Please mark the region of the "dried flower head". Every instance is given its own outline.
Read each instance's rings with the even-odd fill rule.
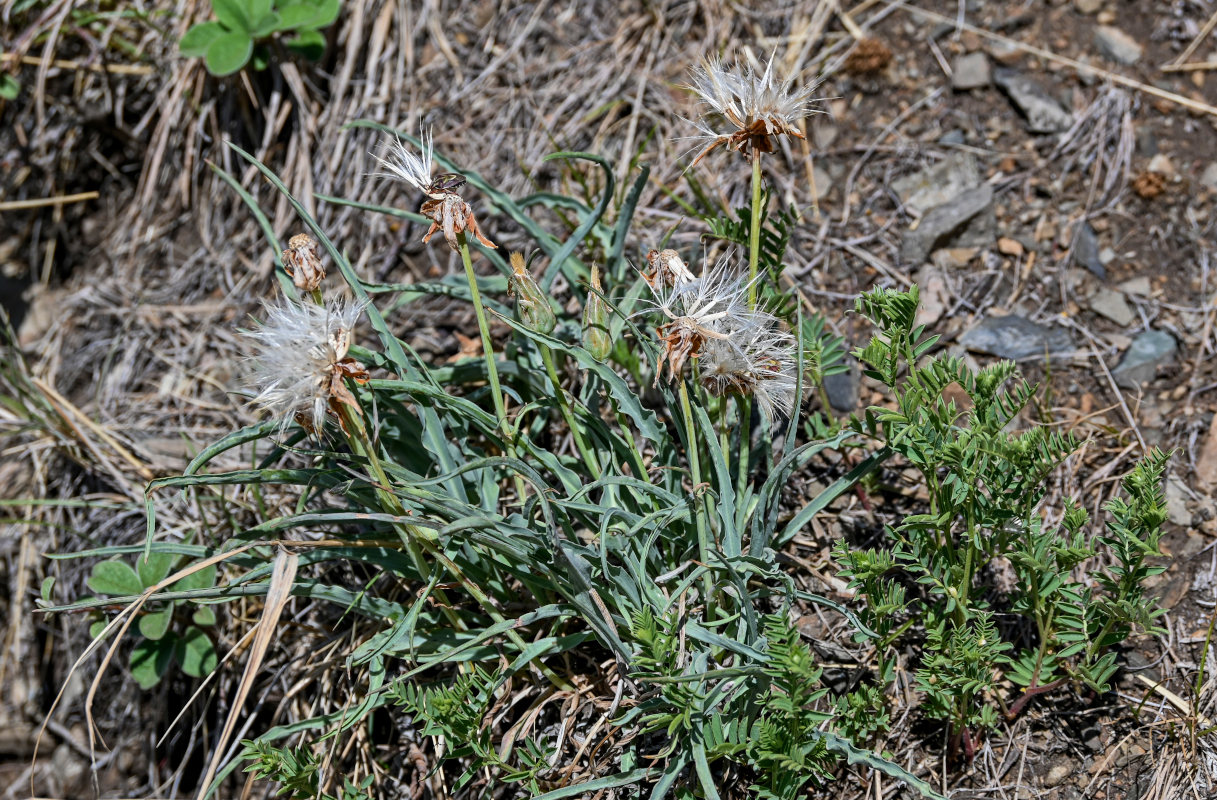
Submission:
[[[794,125],[797,121],[817,111],[813,94],[818,84],[814,83],[795,88],[793,78],[777,79],[774,74],[772,56],[760,75],[750,66],[726,69],[719,60],[709,60],[694,71],[690,88],[708,108],[695,124],[702,133],[696,138],[708,142],[695,158],[691,166],[697,163],[710,152],[724,145],[745,155],[772,152],[774,148],[771,136],[787,135],[802,139],[805,135]],[[722,130],[720,119],[726,123],[727,130]]]
[[[759,410],[771,423],[776,414],[788,418],[793,410],[797,385],[797,342],[793,336],[779,329],[777,320],[768,314],[757,312],[751,326],[735,332],[729,338],[708,340],[698,357],[700,383],[712,394],[719,396],[728,394],[749,395],[755,398]]]
[[[284,301],[279,304],[266,304],[266,319],[255,329],[241,332],[250,339],[253,351],[251,358],[253,366],[248,382],[249,388],[255,393],[250,403],[281,420],[281,427],[286,427],[294,418],[312,431],[319,431],[324,423],[326,408],[337,411],[341,402],[357,408],[355,399],[345,384],[346,377],[361,383],[369,378],[360,362],[347,356],[356,322],[363,310],[364,304],[337,300],[324,306],[310,303],[297,304]]]
[[[318,289],[326,274],[320,258],[318,243],[307,234],[297,234],[289,240],[288,248],[283,252],[283,266],[298,290],[310,293]]]
[[[676,250],[672,249],[665,249],[661,251],[652,250],[647,253],[647,260],[652,272],[643,276],[652,287],[656,287],[658,282],[670,287],[680,284],[692,282],[695,278]]]
[[[419,212],[432,223],[422,240],[427,243],[435,233],[442,230],[446,240],[453,251],[459,250],[458,234],[469,233],[485,246],[492,248],[498,247],[482,234],[469,206],[457,192],[467,181],[464,177],[456,173],[444,173],[433,177],[431,172],[433,157],[432,136],[429,130],[421,138],[421,155],[414,154],[398,139],[385,148],[385,156],[376,158],[385,170],[380,174],[406,181],[425,194],[428,199],[423,202]]]
[[[758,408],[771,422],[775,415],[789,416],[794,406],[797,372],[797,343],[792,335],[782,330],[779,320],[769,313],[748,308],[748,294],[751,283],[746,276],[732,268],[729,258],[723,257],[712,267],[704,265],[701,277],[675,281],[674,285],[658,280],[652,282],[653,306],[668,319],[657,328],[662,348],[655,382],[662,378],[666,364],[669,380],[678,380],[690,359],[697,360],[700,383],[715,395],[742,394],[756,398]]]

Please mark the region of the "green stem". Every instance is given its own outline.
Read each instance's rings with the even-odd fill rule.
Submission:
[[[757,304],[757,278],[759,258],[761,211],[761,179],[760,152],[754,149],[752,161],[752,191],[749,245],[749,308],[755,308]]]
[[[561,412],[571,433],[577,448],[594,479],[599,479],[602,473],[599,465],[594,455],[588,447],[581,430],[577,425],[558,376],[553,356],[552,350],[544,345],[539,345],[540,352],[558,401]]]
[[[499,379],[493,346],[489,331],[484,307],[481,300],[476,275],[473,269],[466,234],[462,231],[457,233],[458,247],[469,285],[482,343],[488,378],[496,413],[508,456],[515,459],[515,438],[507,417],[505,403]],[[525,489],[523,479],[517,474],[514,478],[518,501],[523,504]]]
[[[503,622],[504,618],[481,588],[464,574],[458,565],[449,558],[440,545],[434,532],[416,525],[394,524],[421,578],[424,582],[428,573],[424,553],[439,561],[472,597],[495,623]],[[378,452],[369,437],[361,414],[346,404],[341,404],[341,412],[349,443],[356,454],[365,458],[377,484],[376,493],[387,510],[396,516],[405,516],[405,509],[390,489],[391,483],[380,461]],[[466,630],[467,626],[456,613],[442,591],[437,588],[434,592],[442,612],[456,630]],[[538,658],[533,663],[559,689],[569,690],[571,686]],[[529,646],[514,628],[505,631],[509,640],[522,652]]]
[[[702,483],[697,435],[693,419],[686,380],[679,380],[678,387],[680,400],[686,431],[688,456],[695,503],[695,518],[699,555],[699,561],[709,569],[710,565],[709,555],[710,549],[706,517],[706,510],[698,495],[699,488]],[[708,570],[703,576],[703,589],[706,608],[705,619],[709,620],[714,619],[711,610],[713,582]]]

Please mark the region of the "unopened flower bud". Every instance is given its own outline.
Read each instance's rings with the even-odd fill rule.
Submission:
[[[595,359],[602,361],[607,357],[612,348],[612,343],[608,328],[608,306],[603,298],[598,266],[593,266],[590,279],[590,288],[584,309],[582,325],[583,329],[583,345]]]
[[[510,257],[512,273],[509,279],[509,292],[516,300],[518,316],[525,326],[534,331],[545,334],[551,333],[556,325],[556,318],[549,300],[526,268],[523,255],[518,252],[513,252]]]
[[[289,240],[288,248],[283,252],[283,263],[287,274],[291,277],[296,288],[304,292],[312,292],[318,289],[326,274],[321,262],[317,242],[307,234],[297,234]]]

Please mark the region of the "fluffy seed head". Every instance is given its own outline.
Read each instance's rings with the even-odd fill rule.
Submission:
[[[420,136],[421,153],[417,154],[412,151],[398,137],[383,147],[383,156],[375,156],[384,171],[379,174],[406,181],[419,190],[428,193],[433,183],[432,172],[433,153],[432,134],[429,129]]]
[[[770,152],[774,150],[771,137],[781,135],[806,138],[794,123],[816,111],[814,93],[819,83],[813,83],[796,88],[793,77],[779,79],[774,75],[772,55],[763,72],[758,74],[752,67],[738,64],[730,70],[717,59],[708,60],[694,70],[689,88],[696,94],[706,108],[695,124],[702,133],[695,138],[706,143],[692,162],[693,166],[714,149],[724,145],[745,155]]]
[[[343,376],[360,379],[362,371],[354,360],[347,357],[355,325],[365,304],[345,301],[332,301],[324,306],[308,303],[299,304],[281,301],[265,305],[265,320],[256,328],[242,332],[250,342],[252,368],[246,385],[254,394],[250,404],[281,420],[281,428],[286,428],[298,414],[315,430],[320,430],[324,422],[326,409],[334,401],[345,402]]]
[[[797,384],[797,342],[793,336],[780,330],[776,318],[762,312],[755,312],[749,325],[735,332],[728,338],[707,340],[698,357],[700,383],[712,394],[719,396],[729,394],[752,395],[761,413],[771,424],[776,414],[788,418],[793,411]]]

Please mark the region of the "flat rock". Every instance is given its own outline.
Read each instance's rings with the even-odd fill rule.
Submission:
[[[840,412],[854,412],[857,408],[859,398],[860,378],[858,365],[851,360],[848,371],[825,376],[823,380],[824,389],[831,407]]]
[[[982,179],[975,157],[969,153],[955,153],[930,167],[892,181],[891,187],[895,190],[903,205],[916,215],[922,215],[932,208],[950,202],[967,190],[980,185]]]
[[[987,317],[977,325],[961,335],[958,341],[970,350],[1012,360],[1038,359],[1073,350],[1073,345],[1068,333],[1063,329],[1046,327],[1016,315]]]
[[[1151,296],[1152,288],[1149,278],[1145,276],[1140,276],[1120,283],[1117,288],[1124,293],[1138,296],[1147,297]]]
[[[992,243],[996,235],[996,221],[993,205],[993,190],[989,184],[983,183],[976,187],[965,191],[949,202],[935,207],[925,214],[914,229],[905,231],[901,245],[901,259],[906,263],[918,265],[923,264],[933,251],[941,247],[982,247]]]
[[[820,201],[826,197],[832,189],[833,183],[832,179],[829,173],[817,165],[813,170],[814,190],[813,194],[816,201]]]
[[[1217,191],[1217,162],[1210,162],[1205,168],[1200,179],[1201,184],[1206,188],[1212,191]]]
[[[1122,293],[1106,288],[1100,288],[1089,300],[1090,308],[1096,313],[1123,327],[1129,326],[1137,317]]]
[[[1125,388],[1135,389],[1155,376],[1158,367],[1167,365],[1173,361],[1177,347],[1177,343],[1172,335],[1164,331],[1149,330],[1135,337],[1120,362],[1111,372],[1117,384]]]
[[[1196,474],[1201,484],[1210,488],[1217,487],[1217,413],[1212,420],[1206,437],[1196,462]]]
[[[1102,54],[1113,61],[1128,66],[1135,64],[1141,57],[1143,53],[1143,48],[1133,37],[1116,27],[1105,25],[1100,25],[1095,28],[1095,43]]]
[[[991,69],[987,56],[982,52],[976,52],[957,57],[952,64],[952,87],[957,90],[967,90],[985,87],[990,85],[992,81]]]
[[[1075,261],[1085,267],[1100,280],[1106,280],[1107,273],[1100,254],[1097,235],[1091,225],[1083,220],[1079,225],[1073,247],[1073,256]]]
[[[1076,9],[1079,13],[1088,15],[1097,13],[1102,7],[1104,0],[1075,0],[1074,4]]]
[[[1073,123],[1073,116],[1050,96],[1042,86],[1029,77],[1015,70],[1006,68],[997,68],[993,74],[994,83],[1003,90],[1026,119],[1028,130],[1033,133],[1058,133],[1069,129]]]
[[[1177,477],[1172,477],[1167,480],[1164,494],[1169,520],[1174,524],[1185,527],[1191,526],[1193,521],[1193,515],[1190,509],[1190,497]]]

